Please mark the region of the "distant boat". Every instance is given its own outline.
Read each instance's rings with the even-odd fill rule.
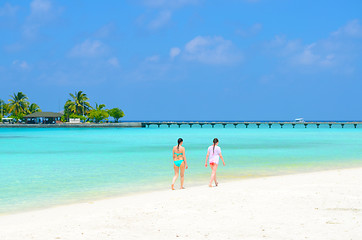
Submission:
[[[305,122],[304,118],[297,118],[296,117],[295,122],[300,123],[301,123]]]

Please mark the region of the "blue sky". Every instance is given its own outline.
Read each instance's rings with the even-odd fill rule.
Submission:
[[[57,1],[53,0],[9,1],[0,1],[0,99],[7,100],[12,93],[21,91],[28,95],[30,101],[38,103],[43,111],[60,111],[71,93],[80,90],[86,91],[92,105],[96,102],[106,104],[108,108],[121,107],[126,113],[124,120],[291,120],[301,116],[308,120],[362,120],[362,0],[336,1],[243,0],[189,0]]]

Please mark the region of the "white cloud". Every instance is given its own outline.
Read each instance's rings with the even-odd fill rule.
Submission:
[[[167,24],[171,19],[171,15],[172,15],[171,11],[165,10],[167,11],[164,11],[160,12],[156,18],[150,22],[148,26],[150,30],[155,30],[160,28]]]
[[[15,15],[18,9],[18,7],[17,6],[13,6],[8,3],[5,3],[4,6],[0,7],[0,16],[11,16]]]
[[[33,0],[30,5],[31,7],[31,14],[34,15],[42,14],[46,14],[51,10],[52,6],[50,1],[46,0]]]
[[[96,31],[93,35],[96,38],[107,38],[111,36],[116,31],[116,27],[114,23],[112,22],[104,25]]]
[[[138,17],[136,22],[141,26],[145,27],[149,30],[157,30],[167,25],[171,20],[174,11],[185,6],[189,5],[193,5],[198,3],[204,0],[138,0],[142,5],[148,7],[148,13]],[[156,17],[154,15],[156,11]],[[152,16],[154,17],[149,17]]]
[[[25,23],[23,26],[23,35],[28,38],[32,39],[36,38],[37,34],[38,34],[39,28],[47,24],[51,21],[55,19],[60,13],[61,12],[60,8],[57,8],[52,5],[51,1],[47,0],[33,0],[30,4],[30,14],[26,19]]]
[[[357,19],[349,22],[344,26],[340,28],[331,35],[335,36],[343,36],[358,37],[362,37],[362,27],[358,20]]]
[[[171,59],[173,59],[181,53],[181,49],[177,47],[174,47],[170,49],[170,53],[169,54]]]
[[[286,63],[296,66],[300,65],[301,66],[324,67],[328,67],[334,65],[336,62],[335,54],[329,51],[325,47],[325,42],[321,41],[315,42],[310,44],[304,45],[301,40],[288,40],[283,36],[276,36],[274,40],[273,40],[267,45],[269,49],[273,51],[276,55],[285,59]]]
[[[284,36],[277,36],[265,46],[267,50],[282,60],[283,70],[292,67],[293,71],[297,70],[306,71],[320,71],[324,70],[333,71],[340,73],[352,74],[358,63],[356,60],[359,56],[358,52],[362,49],[362,43],[360,39],[362,36],[362,27],[358,20],[354,20],[347,23],[336,31],[332,32],[327,38],[310,43],[303,43],[302,40],[289,40]]]
[[[18,60],[14,60],[13,63],[13,65],[23,70],[25,70],[30,69],[30,68],[27,62],[25,61]]]
[[[212,37],[208,36],[198,36],[193,39],[186,44],[183,55],[186,60],[195,61],[207,64],[229,64],[237,62],[242,59],[241,53],[240,55],[230,40],[226,40],[219,36]]]
[[[119,63],[118,58],[114,57],[113,57],[109,59],[108,60],[107,62],[111,65],[115,67],[119,67]]]
[[[317,55],[318,54],[313,53],[313,47],[317,46],[316,45],[316,43],[312,43],[314,44],[307,45],[301,53],[296,55],[294,58],[294,59],[297,64],[301,64],[308,65],[315,64],[320,60],[321,56]]]
[[[94,57],[99,56],[105,53],[106,51],[106,46],[101,42],[97,40],[92,40],[88,39],[83,42],[73,47],[69,53],[69,56],[74,57]]]
[[[147,62],[158,62],[160,58],[160,56],[158,55],[155,55],[148,57],[144,60]]]
[[[236,34],[237,34],[243,37],[249,37],[255,35],[260,32],[262,28],[262,24],[258,23],[256,23],[251,26],[247,28],[240,28],[236,30]]]

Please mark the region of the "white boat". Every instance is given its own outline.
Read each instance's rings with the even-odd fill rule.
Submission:
[[[297,118],[296,117],[295,122],[301,123],[305,122],[304,118]]]

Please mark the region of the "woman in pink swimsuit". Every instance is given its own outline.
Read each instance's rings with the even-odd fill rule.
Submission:
[[[209,187],[212,187],[212,182],[214,181],[216,186],[218,186],[218,183],[216,177],[216,171],[218,166],[219,160],[220,157],[222,161],[224,166],[225,166],[225,163],[223,157],[221,153],[221,149],[218,145],[219,141],[217,138],[214,138],[213,141],[213,145],[211,145],[208,149],[205,162],[205,167],[207,167],[207,162],[209,159],[209,163],[212,171],[210,180]]]

